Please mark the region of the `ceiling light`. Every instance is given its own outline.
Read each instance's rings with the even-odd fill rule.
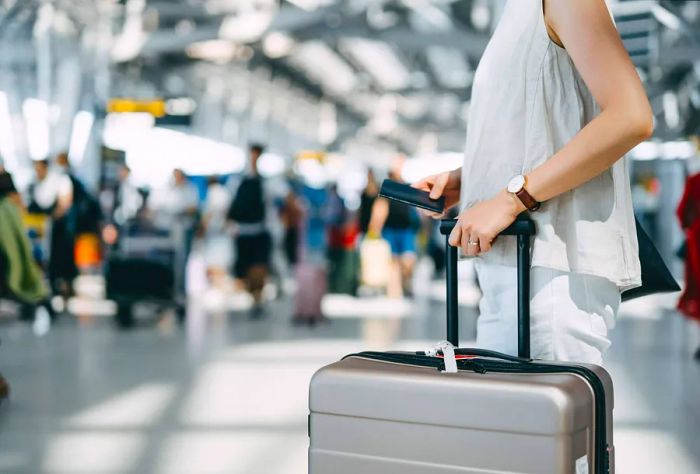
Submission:
[[[289,55],[296,44],[293,38],[286,34],[281,32],[271,32],[264,37],[262,44],[265,55],[270,58],[275,59],[281,58]]]
[[[320,41],[308,41],[297,47],[288,60],[296,68],[302,71],[325,90],[330,93],[340,95],[349,93],[356,86],[356,78],[353,69],[327,45]]]
[[[407,88],[410,84],[411,76],[409,71],[389,45],[380,41],[361,38],[350,38],[342,41],[341,46],[359,65],[365,69],[384,90],[393,91]]]
[[[479,31],[485,31],[490,26],[491,20],[491,11],[487,1],[483,0],[475,0],[472,5],[470,16],[471,24]]]
[[[219,29],[219,35],[221,38],[240,42],[251,42],[258,41],[271,25],[278,11],[277,5],[265,3],[259,5],[252,3],[253,4],[239,6],[234,13],[227,16],[223,20]]]
[[[222,64],[228,63],[236,56],[238,45],[230,41],[224,40],[208,40],[210,41],[205,41],[194,43],[187,47],[186,52],[187,56],[194,59],[199,59],[206,60]]]
[[[23,103],[23,113],[30,157],[34,160],[46,159],[50,151],[50,110],[48,102],[33,98],[28,98]]]
[[[668,28],[674,30],[680,30],[682,26],[682,23],[678,16],[671,12],[669,10],[658,4],[655,4],[652,9],[653,14],[658,21]]]

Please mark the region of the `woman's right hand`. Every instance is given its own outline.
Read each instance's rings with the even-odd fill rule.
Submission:
[[[431,217],[436,218],[441,218],[452,207],[459,203],[461,186],[461,167],[454,170],[426,177],[411,186],[422,191],[430,192],[430,199],[437,199],[444,195],[445,201],[445,208],[443,213],[437,213],[429,211],[422,211]]]

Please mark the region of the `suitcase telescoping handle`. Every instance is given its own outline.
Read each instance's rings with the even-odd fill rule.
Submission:
[[[530,239],[536,232],[535,224],[527,215],[521,214],[515,221],[499,235],[511,235],[517,237],[518,333],[518,356],[522,358],[530,358],[530,259],[529,255]],[[459,319],[458,304],[458,279],[457,272],[458,248],[449,245],[449,236],[457,221],[453,219],[441,220],[440,231],[445,237],[447,257],[446,265],[447,311],[447,340],[457,348],[459,343],[458,336]]]

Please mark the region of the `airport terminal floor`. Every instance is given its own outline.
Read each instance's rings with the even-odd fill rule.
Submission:
[[[216,314],[203,310],[206,298],[190,298],[185,328],[179,328],[172,317],[146,321],[131,331],[116,331],[109,317],[64,315],[44,337],[35,336],[31,326],[6,320],[2,326],[2,371],[12,383],[12,400],[0,411],[0,473],[158,473],[297,474],[307,471],[307,393],[309,380],[316,369],[350,352],[370,348],[408,348],[420,350],[443,337],[444,326],[441,282],[425,280],[415,299],[399,304],[379,298],[355,299],[343,296],[327,295],[323,306],[331,321],[312,328],[291,325],[289,295],[269,302],[264,319],[251,320],[246,311],[229,311]],[[639,299],[623,305],[606,363],[615,381],[615,440],[618,474],[647,474],[657,473],[694,474],[700,471],[700,364],[691,358],[698,341],[698,330],[673,311],[674,296]],[[460,334],[466,345],[474,336],[476,290],[463,285]]]

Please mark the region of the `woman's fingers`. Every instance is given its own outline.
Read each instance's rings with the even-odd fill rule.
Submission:
[[[483,236],[482,235],[479,239],[480,247],[480,253],[482,254],[487,252],[491,250],[492,246],[492,241],[490,238]]]
[[[457,222],[450,234],[448,241],[451,246],[456,247],[461,247],[462,231],[461,226],[460,228],[459,222]]]
[[[443,173],[436,176],[431,190],[430,191],[430,199],[437,199],[441,197],[448,182],[449,178],[449,173]]]

